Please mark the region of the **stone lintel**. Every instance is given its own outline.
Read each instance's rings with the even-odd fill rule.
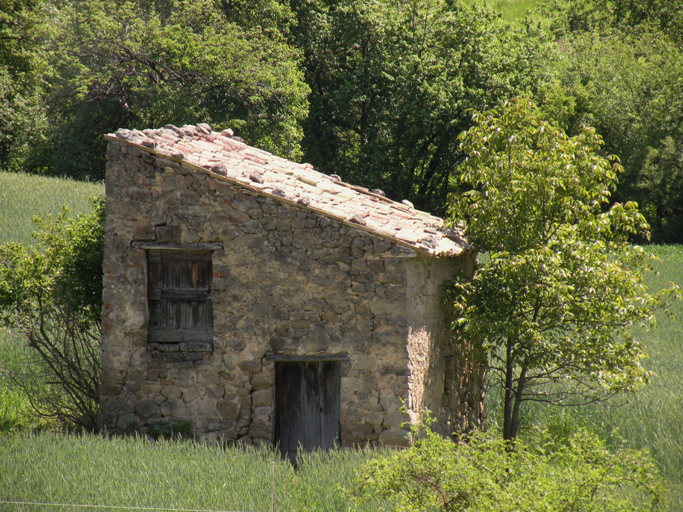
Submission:
[[[130,245],[134,248],[152,250],[182,250],[187,251],[198,250],[196,251],[205,250],[218,250],[223,249],[224,246],[222,242],[203,243],[188,244],[166,243],[143,242],[137,241],[133,241]]]
[[[319,361],[346,361],[350,359],[347,352],[341,352],[343,353],[331,354],[298,355],[296,354],[274,354],[266,355],[264,359],[268,362],[296,362]]]

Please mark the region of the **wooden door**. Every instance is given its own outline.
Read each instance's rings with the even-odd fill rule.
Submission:
[[[294,361],[292,362],[276,362],[275,369],[276,402],[275,413],[275,441],[279,443],[281,454],[294,462],[299,446],[306,451],[317,449],[330,450],[340,442],[340,363],[336,361]]]

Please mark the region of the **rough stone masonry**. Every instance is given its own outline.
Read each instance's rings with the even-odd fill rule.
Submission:
[[[440,286],[460,271],[472,274],[476,256],[440,220],[401,204],[313,171],[310,166],[287,161],[243,144],[228,131],[215,133],[206,125],[139,131],[123,130],[108,136],[102,356],[102,426],[111,432],[132,429],[142,431],[180,419],[189,420],[195,434],[224,441],[258,445],[276,443],[275,367],[281,361],[332,359],[340,364],[339,399],[340,445],[345,446],[360,444],[405,445],[410,441],[404,422],[416,422],[425,408],[433,411],[444,434],[473,426],[481,422],[481,369],[466,357],[466,343],[449,335]],[[150,337],[150,253],[185,249],[208,252],[210,261],[211,338],[198,341],[180,337],[164,343]],[[405,225],[424,226],[425,239],[413,240]],[[436,250],[448,242],[458,249],[440,255]],[[384,211],[403,227],[392,232]],[[345,203],[353,203],[353,211],[342,210]]]

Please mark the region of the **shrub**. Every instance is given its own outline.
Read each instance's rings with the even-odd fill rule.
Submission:
[[[517,441],[514,445],[489,433],[476,432],[467,437],[462,436],[452,441],[432,432],[423,426],[414,428],[414,435],[419,437],[414,446],[385,458],[369,461],[359,473],[360,483],[354,494],[361,499],[378,495],[393,502],[399,511],[433,510],[452,511],[597,511],[604,512],[657,510],[661,501],[660,479],[653,461],[644,453],[621,449],[611,453],[597,437],[582,430],[567,438],[554,438],[539,430],[534,446]]]
[[[65,207],[58,217],[35,221],[40,231],[34,234],[39,243],[37,247],[11,243],[0,246],[0,322],[19,333],[31,349],[31,366],[20,372],[13,372],[10,376],[27,394],[35,411],[41,416],[54,418],[66,427],[91,430],[96,429],[100,395],[100,348],[104,204],[103,199],[93,199],[94,211],[88,215],[70,218]],[[44,385],[34,385],[37,379]]]

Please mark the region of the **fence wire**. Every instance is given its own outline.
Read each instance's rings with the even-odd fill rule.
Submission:
[[[180,508],[158,507],[145,507],[133,506],[111,505],[78,504],[68,503],[59,503],[37,502],[0,500],[0,505],[6,504],[11,505],[26,505],[50,507],[60,507],[83,508],[99,509],[122,510],[158,511],[173,512],[250,512],[248,511],[233,511],[217,509],[192,509]]]

